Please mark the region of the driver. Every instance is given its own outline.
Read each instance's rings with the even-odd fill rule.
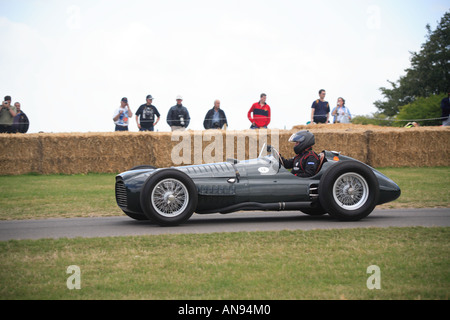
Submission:
[[[297,155],[291,159],[285,159],[281,157],[283,161],[285,169],[292,169],[290,172],[299,177],[309,177],[315,175],[320,162],[319,157],[313,150],[312,152],[312,147],[315,143],[315,138],[313,134],[307,130],[303,130],[298,132],[294,134],[289,138],[289,142],[295,142],[294,150]]]

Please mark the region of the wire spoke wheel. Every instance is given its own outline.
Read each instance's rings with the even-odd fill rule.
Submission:
[[[180,181],[176,179],[172,178],[168,178],[160,181],[155,186],[151,194],[151,202],[153,207],[156,212],[162,216],[167,217],[175,217],[183,213],[188,205],[189,201],[189,193],[185,185]]]
[[[338,177],[335,182],[332,190],[334,199],[338,205],[344,209],[349,210],[356,210],[365,204],[368,198],[369,194],[369,187],[367,181],[360,175],[356,173],[350,172],[351,173],[346,173]]]
[[[152,221],[162,226],[174,226],[185,222],[193,215],[198,203],[198,192],[195,184],[187,174],[176,169],[167,168],[169,169],[157,169],[148,177],[141,190],[140,197],[140,203],[144,214]]]
[[[319,184],[319,198],[320,204],[329,215],[341,221],[356,221],[366,217],[372,212],[376,205],[379,197],[379,183],[374,173],[371,168],[364,164],[356,161],[343,161],[335,164],[324,173]]]

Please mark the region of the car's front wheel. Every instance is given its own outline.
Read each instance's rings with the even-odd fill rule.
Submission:
[[[141,191],[140,202],[145,215],[151,220],[161,225],[167,226],[180,224],[188,220],[196,209],[198,198],[197,189],[191,178],[181,171],[174,169],[165,169],[157,172],[148,178]]]
[[[316,205],[310,208],[306,208],[300,209],[300,211],[308,215],[315,216],[319,216],[327,214],[327,212],[320,204],[316,204]]]
[[[319,185],[319,199],[322,206],[331,216],[343,221],[354,221],[359,220],[369,215],[375,207],[378,200],[379,192],[379,186],[377,178],[371,169],[367,166],[361,163],[354,161],[344,161],[338,163],[326,171],[323,176]]]
[[[125,210],[122,210],[127,216],[133,219],[140,221],[145,221],[150,220],[143,214],[137,214],[129,212]]]

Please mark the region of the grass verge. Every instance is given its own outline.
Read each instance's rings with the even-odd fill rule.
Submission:
[[[401,196],[395,201],[381,206],[384,208],[400,208],[404,207],[417,208],[446,207],[450,207],[450,190],[448,187],[450,184],[450,167],[426,167],[422,168],[383,168],[378,170],[396,182],[402,190]]]
[[[114,188],[115,180],[115,174],[92,174],[82,175],[31,175],[9,176],[0,176],[0,192],[2,196],[0,200],[0,220],[11,220],[72,217],[112,216],[124,214],[116,205]]]
[[[360,229],[296,231],[175,235],[81,239],[70,239],[0,242],[0,299],[275,299],[448,299],[450,291],[450,250],[449,246],[450,228],[413,228]],[[69,290],[65,284],[69,276],[66,272],[69,265],[78,265],[81,272],[80,290]],[[381,270],[380,279],[381,289],[369,290],[367,286],[369,275],[366,268],[376,264]]]

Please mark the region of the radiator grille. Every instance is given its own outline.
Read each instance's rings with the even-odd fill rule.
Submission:
[[[122,180],[118,180],[116,183],[115,191],[116,197],[116,201],[119,207],[127,208],[127,194],[125,185],[123,181]]]

